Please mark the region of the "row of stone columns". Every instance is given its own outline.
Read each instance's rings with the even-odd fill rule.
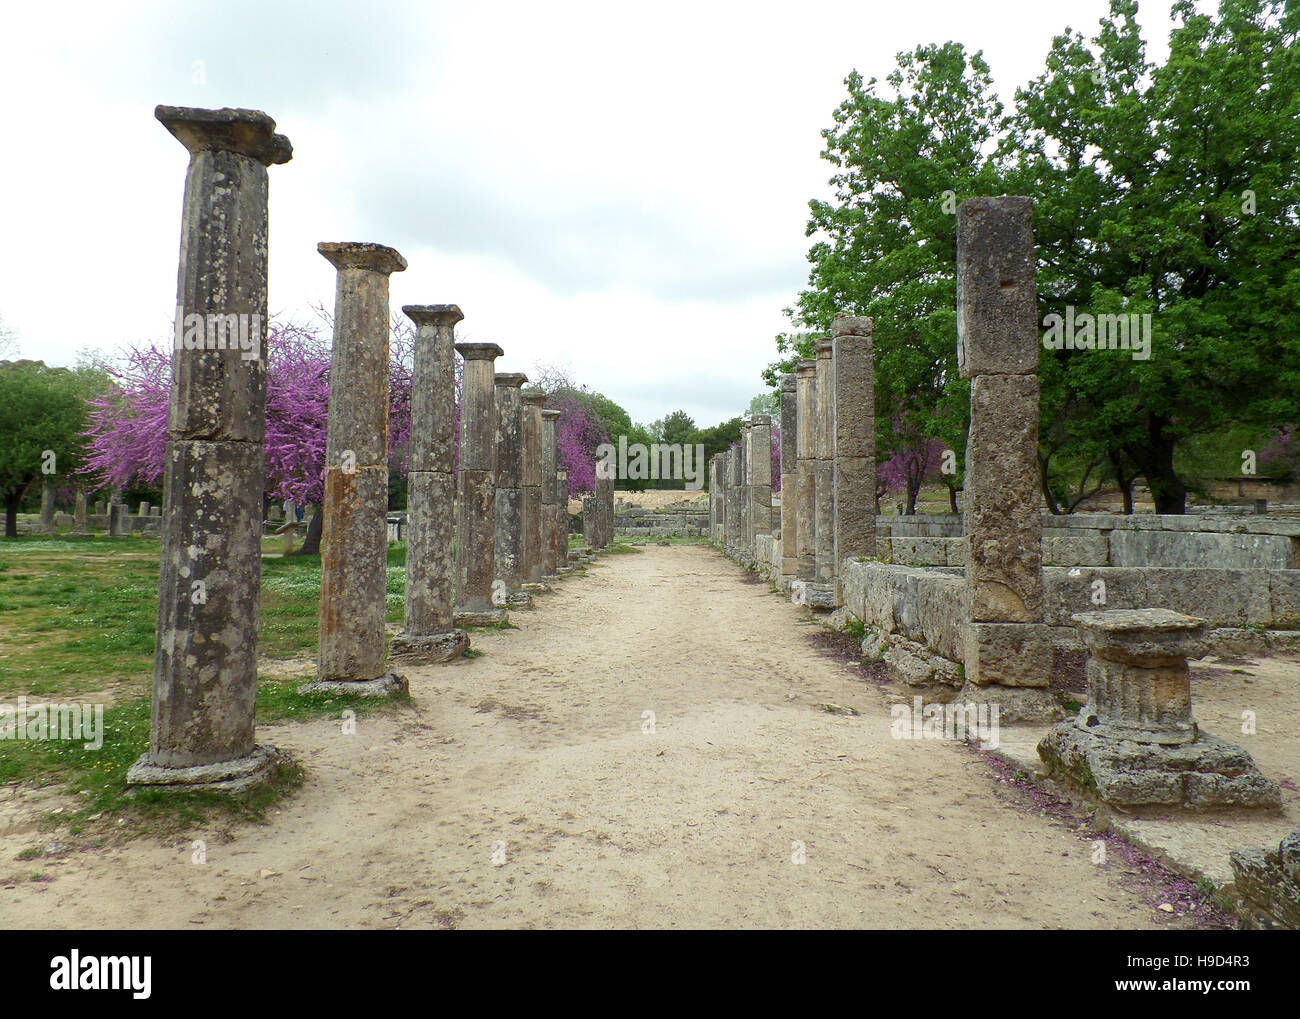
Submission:
[[[290,159],[291,145],[260,111],[158,107],[155,115],[191,152],[185,191],[178,291],[178,325],[192,316],[249,316],[257,348],[210,343],[196,349],[177,341],[173,354],[162,523],[160,584],[150,749],[130,770],[131,783],[241,788],[266,777],[277,754],[254,743],[266,384],[260,330],[267,312],[267,167]],[[542,396],[520,396],[523,375],[494,375],[493,363],[503,352],[495,343],[454,344],[454,326],[463,317],[455,304],[404,307],[417,329],[409,455],[410,489],[404,631],[392,644],[394,658],[434,662],[456,657],[469,646],[461,625],[499,620],[511,595],[525,597],[526,579],[553,579],[561,563],[556,412],[541,409]],[[322,578],[317,678],[299,690],[387,695],[406,690],[406,680],[387,670],[386,610],[389,407],[389,276],[407,265],[395,249],[371,243],[327,242],[317,249],[337,270],[321,543]],[[457,476],[453,460],[456,350],[465,358]],[[122,506],[110,506],[111,531],[120,527]],[[459,501],[453,561],[452,519],[457,484]]]
[[[783,586],[797,585],[809,604],[827,607],[839,604],[838,577],[844,557],[875,555],[874,389],[870,319],[837,315],[831,337],[814,340],[815,358],[796,360],[793,373],[780,378],[781,468],[780,578]],[[710,467],[710,519],[712,539],[743,562],[753,561],[757,536],[771,532],[770,418],[756,414],[743,423],[740,445],[714,457]]]

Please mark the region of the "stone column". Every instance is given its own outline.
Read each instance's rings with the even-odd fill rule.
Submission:
[[[408,511],[404,631],[391,641],[390,652],[395,658],[420,662],[444,662],[458,658],[471,646],[467,634],[454,626],[455,473],[453,448],[455,437],[455,370],[454,327],[464,317],[457,305],[403,306],[403,311],[416,325],[411,404],[411,431],[408,449]]]
[[[726,454],[727,494],[727,528],[725,546],[728,553],[734,557],[738,554],[743,538],[743,507],[740,495],[743,445],[730,446]]]
[[[1053,655],[1045,627],[1041,551],[1041,502],[1037,461],[1039,384],[1036,375],[1039,349],[1035,282],[1036,259],[1032,229],[1032,201],[1026,197],[972,198],[959,205],[957,223],[957,301],[958,365],[962,377],[971,380],[971,416],[964,488],[965,585],[968,623],[964,643],[965,699],[999,703],[1003,721],[1060,716],[1059,709],[1047,690]]]
[[[557,507],[558,497],[557,484],[558,462],[557,429],[561,411],[543,408],[542,413],[542,460],[541,483],[542,505],[542,524],[539,536],[541,544],[544,574],[543,582],[558,580],[557,570],[562,563],[559,550]]]
[[[757,537],[771,533],[772,513],[771,502],[772,496],[770,416],[761,414],[752,416],[749,432],[749,461],[747,468],[750,507],[748,545],[754,557],[758,557]]]
[[[794,374],[785,374],[780,377],[780,434],[781,440],[780,457],[781,501],[781,576],[787,578],[792,578],[798,575],[796,510],[798,481],[797,464],[798,406],[796,391],[797,383]]]
[[[595,479],[593,497],[595,501],[595,539],[597,543],[594,547],[603,549],[609,546],[613,540],[614,466],[611,462],[609,466],[610,476],[601,477],[601,467],[598,461]]]
[[[709,535],[710,541],[716,544],[719,540],[719,530],[722,518],[720,505],[719,454],[714,454],[709,461],[709,472],[708,476],[709,492]]]
[[[1198,809],[1245,807],[1277,808],[1282,804],[1279,787],[1260,773],[1247,751],[1199,730],[1193,718],[1187,657],[1202,657],[1208,650],[1206,621],[1164,609],[1094,611],[1071,616],[1090,655],[1087,666],[1088,700],[1076,719],[1054,726],[1038,745],[1039,755],[1052,771],[1079,790],[1121,807],[1177,806]]]
[[[834,559],[837,576],[846,557],[876,557],[875,524],[875,436],[872,320],[867,317],[852,317],[841,314],[835,317],[832,328],[834,408],[833,435],[834,459]]]
[[[795,362],[797,385],[797,434],[796,438],[797,470],[795,497],[797,572],[798,579],[810,584],[816,580],[816,444],[816,360],[805,359]]]
[[[531,596],[523,590],[526,574],[524,528],[526,523],[523,482],[523,447],[521,386],[528,381],[526,375],[515,373],[499,373],[495,375],[496,425],[495,551],[496,563],[496,581],[501,582],[493,602],[497,605],[525,606],[531,604]]]
[[[838,573],[834,545],[834,525],[833,424],[835,416],[835,395],[832,359],[833,343],[828,337],[815,341],[816,361],[815,370],[816,404],[814,443],[816,460],[815,469],[815,548],[816,580],[821,585],[833,585]]]
[[[406,679],[386,671],[386,578],[387,556],[389,358],[389,275],[406,268],[406,260],[393,248],[365,242],[321,242],[317,251],[337,269],[333,344],[330,377],[321,556],[322,572],[317,679],[300,690],[388,696],[407,690]]]
[[[521,398],[522,472],[524,517],[523,530],[523,546],[525,589],[531,591],[544,591],[548,588],[541,581],[545,572],[543,560],[541,515],[542,511],[542,414],[546,398],[545,393],[527,393]]]
[[[590,549],[598,548],[598,505],[596,497],[594,494],[584,496],[582,500],[582,508],[584,545]]]
[[[564,576],[572,572],[572,568],[569,564],[569,535],[570,519],[568,509],[568,493],[567,470],[559,465],[560,461],[557,454],[556,488],[556,504],[555,509],[558,559],[557,574]]]
[[[44,476],[42,486],[42,500],[38,528],[39,532],[50,533],[55,533],[55,518],[56,510],[54,481],[50,476]]]
[[[184,193],[177,293],[176,333],[172,359],[160,543],[160,572],[149,750],[127,772],[132,784],[240,789],[258,783],[272,772],[278,754],[255,743],[266,376],[260,341],[267,314],[268,167],[290,160],[293,148],[264,112],[236,109],[208,110],[158,106],[154,115],[190,153]],[[232,321],[246,343],[223,342]],[[124,506],[112,506],[118,528]]]
[[[124,527],[122,520],[124,507],[120,502],[118,493],[114,492],[110,496],[108,508],[108,533],[110,538],[117,538],[123,536]],[[259,565],[259,591],[260,589],[260,563]]]
[[[751,424],[749,418],[742,419],[739,447],[737,449],[737,500],[739,512],[739,532],[737,554],[742,564],[749,565],[753,559],[752,536],[752,510],[750,502],[749,472],[751,448]]]
[[[74,507],[74,533],[84,534],[88,532],[87,511],[87,500],[85,490],[78,485],[76,492],[76,497]]]
[[[462,625],[491,625],[503,620],[505,612],[493,602],[493,582],[497,577],[495,559],[496,414],[494,360],[503,354],[502,348],[493,343],[457,343],[455,348],[465,360],[462,382],[459,457],[459,496],[457,554],[457,622]]]

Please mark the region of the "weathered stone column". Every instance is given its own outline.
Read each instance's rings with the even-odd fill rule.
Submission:
[[[504,619],[504,609],[495,605],[493,599],[493,582],[497,577],[495,558],[496,411],[494,361],[504,353],[495,343],[458,343],[455,348],[465,360],[462,382],[459,457],[459,494],[457,560],[457,622],[461,625],[491,625]]]
[[[1053,655],[1045,627],[1041,551],[1041,504],[1037,458],[1039,408],[1038,353],[1032,201],[1026,197],[970,198],[959,206],[957,222],[957,302],[958,362],[961,376],[971,380],[971,416],[964,488],[967,625],[964,644],[966,686],[961,694],[967,701],[998,703],[1003,721],[1060,716],[1060,711],[1047,690]]]
[[[128,783],[238,789],[260,782],[274,769],[275,750],[255,744],[266,377],[260,342],[267,314],[268,166],[289,161],[293,148],[268,115],[253,110],[208,110],[158,106],[154,115],[191,154],[185,183],[177,293],[177,333],[172,358],[160,550],[160,572],[149,750],[128,771]],[[224,342],[230,322],[250,341],[245,345]],[[117,529],[124,509],[118,501],[109,510]]]
[[[595,480],[595,496],[597,503],[598,536],[600,543],[599,548],[606,548],[613,542],[613,515],[615,479],[611,473],[609,477],[603,478],[598,475]]]
[[[542,536],[542,458],[543,411],[546,398],[545,393],[529,393],[522,396],[521,426],[522,438],[522,475],[524,502],[523,546],[525,589],[531,591],[544,591],[548,588],[541,581],[546,571],[543,559]]]
[[[757,536],[771,534],[772,512],[771,505],[772,493],[770,416],[761,414],[752,416],[749,430],[747,475],[749,492],[748,500],[750,508],[748,523],[749,529],[747,544],[754,558],[758,557]]]
[[[816,582],[816,414],[817,396],[815,374],[817,362],[811,358],[795,362],[797,385],[797,435],[796,440],[797,468],[795,508],[796,518],[796,546],[798,562],[798,578],[806,583]]]
[[[56,508],[54,480],[47,475],[43,478],[42,489],[42,500],[38,526],[38,530],[45,533],[54,533]]]
[[[515,373],[499,373],[494,376],[497,420],[496,444],[495,533],[496,581],[500,582],[494,602],[498,605],[525,606],[531,604],[531,596],[522,589],[526,579],[524,553],[524,528],[526,521],[524,506],[523,471],[523,407],[521,399],[521,386],[528,381],[526,375]]]
[[[835,317],[832,328],[834,408],[833,436],[834,456],[834,560],[838,577],[844,558],[860,556],[874,558],[876,554],[875,525],[875,436],[872,320],[867,317],[852,317],[841,314]]]
[[[544,573],[543,582],[558,580],[557,568],[561,565],[558,546],[558,523],[556,513],[556,505],[558,497],[556,482],[558,466],[557,424],[561,411],[543,408],[542,413],[542,467],[541,476],[542,510],[540,538]]]
[[[1281,806],[1279,786],[1261,774],[1247,751],[1199,730],[1193,718],[1187,657],[1202,657],[1208,650],[1206,621],[1164,609],[1092,611],[1071,616],[1090,655],[1087,666],[1088,700],[1076,719],[1054,726],[1038,745],[1039,756],[1061,779],[1105,802],[1127,808],[1172,805],[1197,809]]]
[[[571,573],[573,568],[569,564],[569,535],[570,519],[568,509],[568,493],[567,470],[561,466],[557,451],[556,493],[557,500],[555,510],[556,518],[558,563],[556,571],[561,577]]]
[[[321,242],[317,251],[337,269],[333,345],[331,364],[321,550],[322,575],[317,678],[299,690],[387,696],[407,690],[405,677],[387,672],[386,593],[388,481],[389,319],[389,275],[406,268],[406,260],[393,248],[367,242]]]
[[[396,659],[420,662],[444,662],[458,658],[471,646],[467,633],[454,627],[455,476],[453,447],[455,436],[455,368],[454,327],[464,318],[457,305],[403,306],[403,311],[416,325],[411,402],[411,430],[408,448],[408,511],[404,631],[390,642],[390,654]]]
[[[739,561],[747,567],[753,560],[752,539],[752,515],[750,502],[749,471],[751,444],[751,423],[747,417],[742,419],[739,445],[737,449],[737,500],[739,515],[739,533],[736,553]]]
[[[780,455],[781,503],[781,575],[786,579],[798,576],[796,509],[798,483],[797,462],[798,407],[796,389],[796,378],[792,373],[780,376],[780,432],[781,442]]]
[[[738,446],[729,446],[724,455],[723,468],[725,479],[725,529],[723,543],[724,552],[734,557],[739,540],[740,528],[740,510],[737,499],[736,481],[737,473]]]
[[[73,532],[81,534],[88,532],[87,511],[87,500],[84,488],[77,486],[74,508],[74,523]]]
[[[833,585],[838,573],[834,545],[834,474],[833,470],[835,401],[834,378],[832,361],[833,345],[829,337],[815,341],[816,361],[815,370],[816,404],[814,441],[816,461],[815,468],[815,547],[816,581],[822,585]]]

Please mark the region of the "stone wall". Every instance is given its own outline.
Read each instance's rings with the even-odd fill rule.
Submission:
[[[1212,568],[1242,570],[1286,570],[1300,568],[1300,520],[1254,516],[1072,514],[1060,515],[1042,514],[1042,553],[1045,566]],[[877,517],[877,556],[883,561],[912,566],[965,566],[960,519],[949,515],[931,516]]]
[[[630,536],[642,536],[665,537],[706,536],[709,524],[709,511],[679,512],[666,513],[634,508],[615,514],[614,525],[617,533]]]

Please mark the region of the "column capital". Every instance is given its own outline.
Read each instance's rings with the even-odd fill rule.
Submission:
[[[154,116],[193,154],[204,151],[230,151],[257,160],[266,166],[288,162],[292,157],[292,146],[286,136],[274,133],[275,121],[263,111],[233,108],[211,109],[157,105]]]
[[[815,371],[816,365],[816,359],[801,359],[796,361],[794,366],[797,375],[807,375]]]
[[[771,421],[770,415],[764,414],[756,414],[750,416],[750,425],[753,427],[770,427]]]
[[[463,320],[464,316],[457,304],[441,304],[439,305],[410,305],[402,307],[402,311],[418,325],[430,324],[435,325],[448,325],[453,326]]]
[[[819,337],[814,340],[814,350],[818,359],[831,357],[833,352],[833,341],[828,337]]]
[[[851,316],[846,313],[836,313],[832,325],[832,337],[845,336],[857,336],[870,337],[873,333],[873,318],[865,316]]]
[[[318,252],[338,270],[357,268],[389,275],[393,272],[406,270],[408,262],[393,248],[380,244],[369,242],[320,242],[317,246]]]
[[[522,395],[522,402],[530,406],[543,406],[548,396],[544,393],[535,393],[527,393]]]
[[[779,387],[782,392],[793,392],[797,386],[797,379],[794,373],[782,374],[779,378]]]
[[[500,346],[494,343],[457,343],[454,348],[466,361],[475,360],[493,360],[498,357],[503,356],[504,352]]]
[[[525,374],[517,373],[495,373],[494,380],[495,385],[516,388],[520,387],[529,380]]]
[[[562,416],[562,412],[560,410],[550,409],[543,409],[541,412],[543,419],[548,420],[555,420]]]

